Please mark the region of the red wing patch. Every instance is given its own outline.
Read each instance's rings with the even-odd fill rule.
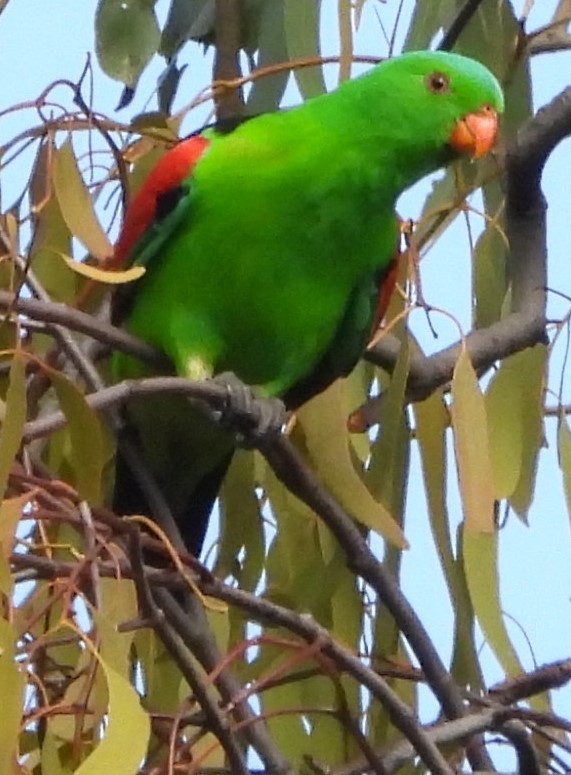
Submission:
[[[207,139],[199,135],[194,135],[182,141],[165,153],[148,175],[141,187],[128,206],[120,234],[115,246],[112,267],[117,268],[124,266],[137,242],[155,218],[157,201],[159,197],[182,183],[188,176],[210,143]]]
[[[370,334],[371,338],[376,333],[382,322],[386,314],[397,279],[401,255],[398,249],[387,268],[380,285],[378,299]]]

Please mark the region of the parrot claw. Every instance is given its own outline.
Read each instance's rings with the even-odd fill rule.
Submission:
[[[243,448],[257,448],[281,433],[287,419],[287,412],[282,401],[276,398],[261,398],[256,396],[251,388],[238,379],[233,372],[225,372],[212,378],[217,384],[225,387],[227,392],[226,406],[220,411],[211,412],[212,419],[235,434],[237,443]]]

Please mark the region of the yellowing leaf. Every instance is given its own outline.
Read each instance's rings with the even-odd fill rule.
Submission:
[[[489,439],[489,449],[494,481],[495,496],[499,499],[510,497],[516,487],[521,473],[522,445],[522,404],[520,388],[521,378],[511,366],[508,359],[503,364],[492,380],[485,397]]]
[[[197,736],[198,738],[192,746],[192,753],[193,763],[201,769],[212,768],[216,770],[224,769],[225,762],[225,755],[224,751],[215,735],[209,732],[205,734]]]
[[[514,356],[521,369],[522,433],[522,455],[520,476],[515,490],[510,497],[510,504],[519,517],[525,520],[530,506],[534,490],[539,453],[544,441],[543,416],[543,404],[546,368],[548,353],[547,347],[541,343]]]
[[[0,685],[2,689],[2,721],[0,725],[0,773],[16,773],[20,725],[23,710],[25,679],[24,673],[19,670],[15,658],[15,648],[16,634],[12,625],[0,617]]]
[[[57,739],[48,726],[44,736],[41,751],[41,771],[53,775],[71,775],[71,770],[62,766],[58,749],[58,741],[61,746],[62,742]]]
[[[539,345],[511,356],[505,360],[491,382],[485,397],[491,462],[497,499],[514,497],[514,506],[520,515],[524,515],[530,502],[534,481],[534,471],[538,450],[542,442],[542,405],[545,362],[545,346]]]
[[[350,441],[346,423],[347,413],[343,397],[341,381],[337,381],[330,388],[307,403],[297,413],[298,424],[302,429],[305,436],[305,444],[311,460],[311,465],[322,482],[352,516],[367,527],[376,531],[399,548],[406,548],[408,544],[402,531],[386,508],[375,500],[355,470],[350,454]]]
[[[507,249],[506,240],[495,222],[489,222],[477,241],[473,255],[474,267],[474,294],[475,298],[474,323],[476,328],[482,328],[490,325],[500,319],[502,311],[502,306],[506,293],[506,259]]]
[[[101,773],[113,773],[113,775],[135,775],[138,771],[146,751],[150,734],[150,723],[149,718],[142,708],[139,697],[131,684],[93,650],[101,665],[107,682],[109,698],[109,710],[105,734],[98,746],[76,771],[76,775],[101,775]],[[118,633],[112,633],[110,628],[105,634],[105,638],[119,637]]]
[[[137,280],[145,274],[146,269],[142,266],[135,266],[123,271],[110,271],[78,261],[62,253],[57,253],[70,269],[79,274],[98,282],[116,285],[125,283]]]
[[[0,497],[2,497],[6,487],[10,470],[17,454],[21,443],[23,428],[26,418],[25,366],[26,361],[18,350],[13,357],[9,374],[9,381],[3,418],[0,430]]]
[[[23,495],[3,500],[0,506],[0,553],[7,559],[10,555],[11,551],[17,524],[22,517],[23,510],[33,497],[33,493],[24,493]]]
[[[497,561],[498,545],[498,535],[464,529],[462,538],[463,542],[463,555],[466,578],[473,607],[485,637],[505,672],[509,675],[516,675],[523,670],[505,627],[500,602]]]
[[[571,431],[565,414],[562,409],[559,416],[558,439],[558,446],[559,464],[563,477],[563,485],[569,518],[571,519]]]
[[[471,531],[490,533],[494,532],[494,495],[484,399],[479,388],[477,378],[465,348],[463,348],[455,368],[452,383],[452,402],[451,412],[456,460],[466,529]]]
[[[13,589],[13,582],[8,561],[12,550],[17,526],[23,515],[23,509],[31,499],[33,497],[31,493],[27,493],[13,498],[4,499],[0,505],[0,591],[6,595],[10,595]]]
[[[416,438],[419,446],[422,470],[433,535],[438,549],[438,555],[448,580],[454,563],[449,526],[446,516],[446,449],[445,432],[449,422],[449,416],[441,392],[437,392],[424,401],[416,403],[413,407],[416,424]]]
[[[99,630],[103,626],[111,630],[111,636],[103,637],[99,653],[103,660],[125,678],[129,679],[131,670],[129,657],[135,631],[120,633],[113,631],[120,623],[134,619],[138,616],[137,599],[134,582],[129,579],[109,579],[101,578],[100,582],[101,608],[95,617]],[[113,551],[118,562],[122,556],[116,546]]]
[[[61,147],[54,152],[54,161],[52,174],[55,191],[63,217],[72,234],[78,238],[92,255],[103,260],[113,253],[113,249],[96,216],[90,196],[77,166],[72,144],[69,138]]]

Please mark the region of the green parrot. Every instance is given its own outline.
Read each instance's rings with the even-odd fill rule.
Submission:
[[[372,327],[382,317],[393,285],[399,238],[395,202],[402,192],[425,175],[464,155],[478,157],[488,151],[495,140],[503,99],[499,83],[485,67],[471,59],[445,52],[412,52],[384,61],[364,75],[292,109],[254,117],[231,128],[211,127],[187,138],[166,152],[146,179],[127,210],[113,259],[116,267],[145,266],[142,278],[115,291],[112,320],[166,353],[174,373],[196,380],[231,372],[261,396],[282,398],[287,409],[294,409],[352,370],[365,349]],[[236,435],[216,424],[183,397],[168,395],[131,401],[126,411],[128,433],[136,442],[179,527],[187,548],[196,555],[200,552],[209,515],[236,444]],[[119,453],[113,506],[118,513],[150,513],[146,498]],[[148,366],[119,352],[113,358],[116,379],[149,376]]]

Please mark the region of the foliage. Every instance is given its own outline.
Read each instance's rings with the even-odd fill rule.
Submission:
[[[487,160],[457,165],[434,184],[412,237],[385,327],[353,374],[299,410],[287,437],[238,454],[225,482],[220,508],[221,536],[207,568],[173,549],[172,539],[146,520],[124,520],[106,508],[120,405],[137,386],[108,387],[106,358],[110,345],[158,357],[102,321],[111,285],[134,277],[107,271],[121,205],[178,132],[183,115],[149,112],[124,125],[87,104],[85,80],[53,84],[31,105],[41,119],[2,146],[2,172],[21,164],[21,151],[33,146],[34,162],[22,174],[22,193],[0,214],[2,342],[0,461],[0,581],[4,612],[0,622],[0,679],[4,700],[0,745],[1,772],[83,773],[195,772],[206,766],[247,773],[253,750],[267,772],[386,772],[400,767],[449,772],[466,757],[479,770],[491,767],[480,733],[495,730],[513,744],[521,768],[557,767],[570,722],[553,715],[551,693],[571,675],[568,661],[526,672],[504,621],[499,592],[499,515],[505,508],[526,521],[535,490],[538,458],[544,439],[547,368],[560,332],[568,332],[568,315],[545,332],[545,228],[538,182],[544,160],[568,131],[570,111],[564,94],[548,117],[533,118],[529,59],[554,36],[526,34],[510,2],[418,1],[406,20],[405,48],[429,47],[443,29],[447,46],[483,60],[504,83],[507,97],[502,148]],[[213,0],[173,0],[161,30],[152,0],[100,0],[95,18],[98,59],[104,71],[133,91],[154,54],[167,60],[158,107],[167,112],[188,77],[177,63],[197,54],[196,42],[216,47],[249,70],[222,86],[219,55],[215,60],[214,85],[191,83],[200,92],[185,113],[213,97],[220,113],[233,85],[244,113],[277,108],[292,70],[303,99],[325,90],[324,58],[320,56],[321,3],[293,0],[215,4]],[[473,328],[448,347],[428,356],[408,325],[410,313],[422,300],[414,266],[418,253],[439,244],[454,220],[461,217],[480,232],[472,242]],[[446,665],[400,589],[402,555],[407,545],[406,498],[412,486],[424,488],[430,525],[452,605],[453,652]],[[340,78],[350,76],[361,15],[373,5],[382,19],[385,7],[372,0],[338,1]],[[571,435],[560,391],[557,403],[559,457],[567,504],[571,503]],[[182,391],[218,406],[220,396],[213,387],[164,379],[138,389]],[[506,677],[505,684],[488,690],[485,664],[478,651],[480,629]],[[420,725],[419,688],[426,683],[439,705],[439,725]],[[459,483],[462,516],[460,526],[446,493],[452,479]],[[69,90],[65,109],[51,97],[56,85]],[[560,2],[552,30],[560,30],[568,4]],[[414,481],[413,453],[420,454],[422,482]],[[453,449],[456,474],[446,464]]]

